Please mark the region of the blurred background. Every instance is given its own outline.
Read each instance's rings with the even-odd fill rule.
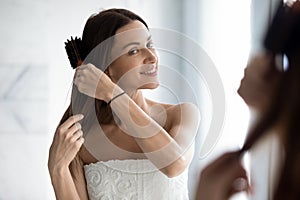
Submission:
[[[247,131],[250,118],[248,109],[236,92],[243,74],[250,53],[261,48],[261,40],[265,29],[270,20],[275,7],[278,0],[267,0],[263,1],[253,0],[212,0],[208,1],[200,0],[104,0],[92,0],[88,1],[70,0],[61,1],[55,0],[48,1],[44,0],[0,0],[1,17],[0,36],[0,51],[1,55],[0,64],[0,200],[26,200],[55,199],[47,168],[48,152],[56,127],[70,100],[70,91],[74,71],[70,66],[64,47],[64,42],[72,36],[81,36],[84,24],[90,15],[100,10],[113,7],[130,9],[145,19],[149,27],[172,30],[181,33],[203,48],[215,65],[221,78],[225,94],[225,119],[220,134],[213,149],[205,156],[200,156],[201,147],[206,137],[207,128],[210,120],[206,118],[206,112],[212,112],[206,107],[210,102],[206,96],[209,92],[202,90],[201,83],[194,88],[200,100],[202,120],[196,142],[196,154],[190,169],[189,179],[190,197],[194,197],[195,189],[201,168],[211,160],[224,151],[241,147]],[[165,62],[174,64],[174,69],[179,69],[179,63],[168,61],[168,56],[160,58]],[[234,199],[245,199],[245,195],[239,195]],[[173,78],[162,74],[160,78],[164,79]],[[260,158],[262,162],[266,162],[264,158]],[[190,72],[186,72],[187,79]],[[161,98],[157,95],[152,98]],[[164,97],[163,101],[169,101]],[[249,158],[247,165],[251,163]]]

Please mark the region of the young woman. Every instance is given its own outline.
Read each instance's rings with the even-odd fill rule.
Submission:
[[[193,157],[193,140],[199,124],[199,112],[194,105],[187,103],[174,105],[158,103],[144,97],[141,89],[155,89],[160,85],[157,77],[158,69],[158,58],[147,25],[139,16],[125,9],[109,9],[92,16],[88,20],[83,31],[81,47],[81,57],[85,60],[83,64],[76,69],[71,102],[56,131],[50,148],[48,165],[52,183],[57,199],[61,200],[72,199],[188,199],[187,182],[188,167]]]

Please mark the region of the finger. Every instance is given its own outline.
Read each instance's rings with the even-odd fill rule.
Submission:
[[[234,166],[233,166],[227,171],[224,174],[223,180],[225,180],[224,185],[229,185],[228,196],[230,196],[236,193],[249,190],[249,183],[248,178],[246,172],[240,163],[239,163]]]
[[[235,180],[234,181],[232,185],[232,188],[229,192],[227,196],[232,196],[234,194],[245,191],[246,192],[248,193],[251,192],[251,188],[247,180],[247,179],[242,178],[238,178]]]
[[[248,190],[249,184],[248,185],[248,181],[247,179],[242,177],[239,177],[233,181],[232,186],[234,192],[237,192],[244,191]]]
[[[78,85],[78,81],[79,83],[83,77],[84,77],[86,73],[85,74],[86,68],[85,64],[84,66],[83,64],[81,67],[76,69],[76,71],[74,75],[73,82],[75,85]]]
[[[84,76],[82,75],[79,76],[78,74],[77,77],[75,77],[73,82],[75,86],[76,85],[78,88],[82,87],[82,83],[83,84],[87,81],[84,80]]]
[[[89,64],[86,64],[82,65],[75,70],[79,72],[80,72],[86,69],[87,69]]]
[[[213,172],[216,168],[220,168],[220,170],[226,170],[227,166],[231,166],[229,164],[233,162],[231,161],[235,161],[239,160],[240,152],[236,151],[238,152],[229,152],[224,154],[210,164],[210,168]]]
[[[84,139],[85,138],[81,137],[73,143],[72,147],[77,153],[84,142]]]
[[[245,170],[240,162],[236,163],[232,163],[232,166],[230,167],[230,171],[229,169],[225,175],[224,173],[224,179],[229,181],[228,184],[232,183],[234,189],[235,188],[237,190],[240,188],[244,188],[245,182],[244,184],[245,180],[248,184],[248,178],[246,170]],[[239,185],[240,183],[240,187]]]
[[[72,143],[80,139],[83,135],[83,131],[81,130],[76,131],[71,137],[70,140]]]
[[[228,177],[228,180],[231,176],[233,181],[235,179],[238,177],[242,177],[247,178],[247,173],[240,160],[241,159],[234,159],[233,161],[233,159],[229,162],[227,162],[228,164],[227,163],[229,170],[226,171],[229,172],[224,175]]]
[[[76,72],[76,78],[79,78],[84,76],[86,70],[84,69],[78,69]]]
[[[65,152],[66,157],[65,160],[67,160],[72,161],[78,152],[80,148],[84,142],[84,138],[82,137],[79,138],[79,139],[72,143],[68,145],[67,149],[65,150],[66,154]]]
[[[84,117],[84,115],[80,114],[76,114],[78,115],[74,115],[68,118],[61,126],[61,127],[63,130],[67,130],[68,129],[72,126],[77,122],[83,119]]]
[[[78,87],[80,87],[81,84],[86,82],[84,79],[84,75],[76,75],[78,76],[74,77],[73,83]]]
[[[68,132],[66,136],[67,138],[72,137],[73,134],[80,130],[81,130],[81,124],[77,122],[75,124],[69,128],[67,132]]]
[[[78,74],[79,73],[80,73],[86,69],[88,68],[88,64],[84,64],[80,65],[80,66],[76,68],[75,73],[77,76]]]

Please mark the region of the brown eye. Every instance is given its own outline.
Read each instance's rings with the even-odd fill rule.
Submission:
[[[134,55],[137,54],[139,50],[136,48],[131,50],[127,53],[130,55]]]

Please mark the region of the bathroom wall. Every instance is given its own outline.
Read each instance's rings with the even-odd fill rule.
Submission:
[[[159,6],[160,1],[136,1],[112,0],[108,1],[100,0],[92,0],[87,2],[76,0],[59,1],[55,0],[48,1],[44,0],[37,1],[31,0],[6,0],[0,2],[0,45],[0,164],[0,200],[36,200],[55,199],[48,173],[47,167],[48,151],[56,126],[69,102],[69,91],[73,75],[73,71],[70,66],[64,48],[64,42],[71,36],[81,36],[84,24],[89,16],[103,8],[118,7],[128,8],[143,16],[150,26],[163,27],[180,30],[180,20],[169,22],[178,12],[180,1],[166,1],[165,6]],[[162,15],[166,5],[170,5],[172,3],[173,11],[169,11],[169,16],[161,20]]]

